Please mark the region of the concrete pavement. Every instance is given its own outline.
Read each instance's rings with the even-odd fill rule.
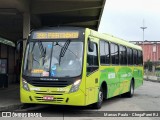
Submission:
[[[19,90],[19,84],[11,84],[13,85],[9,85],[8,88],[0,88],[0,111],[5,111],[17,109],[23,105],[20,103],[20,101],[19,97],[20,99]]]

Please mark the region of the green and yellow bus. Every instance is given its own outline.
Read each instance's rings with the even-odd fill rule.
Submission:
[[[135,89],[143,84],[143,68],[142,51],[141,47],[128,42],[110,35],[105,34],[101,34],[93,30],[87,28],[71,27],[50,27],[52,28],[47,28],[35,30],[31,31],[28,37],[22,64],[22,70],[20,78],[20,98],[22,103],[49,104],[64,105],[81,106],[85,106],[93,104],[94,108],[101,108],[103,100],[119,95],[127,96],[128,97],[132,97]]]

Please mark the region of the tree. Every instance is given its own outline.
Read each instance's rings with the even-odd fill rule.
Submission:
[[[152,71],[152,69],[153,63],[149,60],[151,59],[147,60],[148,61],[144,63],[144,68],[150,70],[148,71]]]

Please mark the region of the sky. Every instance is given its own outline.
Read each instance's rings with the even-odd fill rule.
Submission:
[[[98,31],[102,33],[107,33],[122,39],[129,41],[142,41],[143,39],[143,34],[142,29],[139,28],[143,26],[143,19],[144,21],[144,26],[148,28],[144,30],[144,38],[145,40],[154,41],[160,41],[160,0],[106,0],[106,2],[102,16],[100,24],[99,29]]]

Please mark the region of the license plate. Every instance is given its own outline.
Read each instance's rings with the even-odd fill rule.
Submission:
[[[43,100],[45,100],[50,101],[54,99],[54,97],[52,96],[43,96]]]

